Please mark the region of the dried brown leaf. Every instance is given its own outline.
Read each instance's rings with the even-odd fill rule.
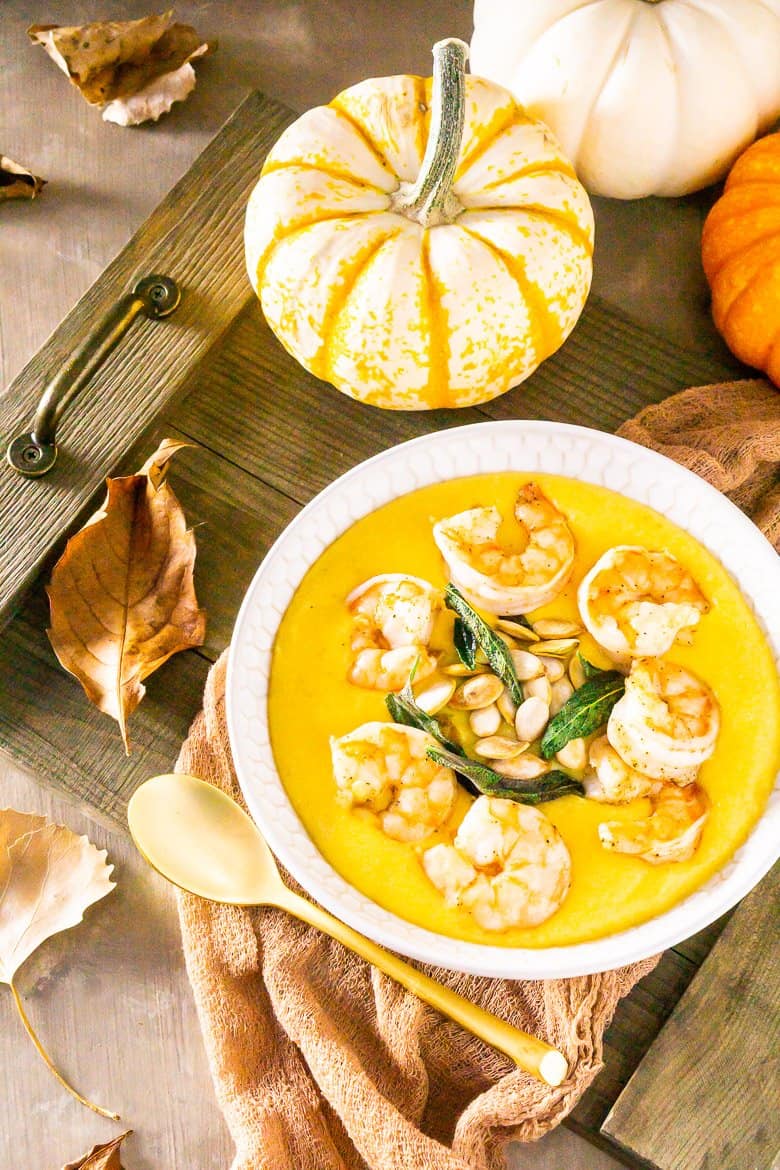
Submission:
[[[115,887],[109,876],[113,867],[106,865],[106,852],[97,850],[84,836],[78,836],[65,827],[49,823],[42,817],[7,809],[0,811],[0,982],[11,983],[17,970],[45,939],[82,921],[83,910]]]
[[[103,506],[72,539],[55,567],[48,590],[51,618],[50,641],[61,665],[79,680],[92,703],[118,721],[128,753],[127,720],[145,695],[143,681],[177,651],[201,645],[205,636],[206,614],[198,606],[192,577],[196,550],[194,535],[166,478],[169,460],[184,444],[166,440],[135,475],[107,480],[108,493]]]
[[[41,191],[47,181],[37,176],[8,157],[0,155],[0,201],[17,198],[34,199]]]
[[[213,50],[214,45],[208,45],[191,26],[172,22],[172,11],[132,21],[100,22],[79,26],[34,25],[27,30],[31,40],[40,45],[78,88],[89,103],[99,105],[136,94],[153,80],[175,71],[194,57]]]
[[[63,1166],[61,1170],[124,1170],[121,1161],[120,1145],[133,1131],[127,1131],[108,1142],[96,1145],[84,1156]]]
[[[31,1026],[14,983],[15,974],[28,957],[49,937],[81,922],[86,908],[115,888],[110,878],[113,866],[106,864],[106,851],[97,849],[85,836],[79,836],[64,826],[48,823],[44,817],[5,809],[0,811],[0,981],[9,985],[22,1021],[38,1051],[58,1080],[83,1103],[105,1116],[117,1116],[90,1103],[65,1082],[52,1063]]]

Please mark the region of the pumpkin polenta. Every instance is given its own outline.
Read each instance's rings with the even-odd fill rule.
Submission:
[[[575,944],[624,929],[668,909],[716,872],[744,840],[763,809],[775,775],[780,754],[779,687],[769,649],[740,591],[716,559],[686,533],[650,509],[604,489],[559,477],[499,472],[432,485],[391,502],[356,523],[324,552],[305,576],[280,625],[274,649],[268,705],[272,744],[279,772],[296,811],[322,854],[344,877],[377,903],[420,926],[465,940],[495,945],[536,947]],[[532,479],[566,518],[574,536],[575,551],[570,580],[554,600],[530,614],[531,621],[582,624],[577,605],[577,588],[594,564],[617,543],[663,551],[681,563],[708,602],[689,645],[675,644],[662,661],[703,681],[716,699],[720,718],[714,750],[700,767],[698,780],[709,810],[698,847],[688,860],[659,865],[605,848],[598,827],[608,820],[615,834],[649,814],[646,795],[610,807],[572,793],[539,806],[566,845],[571,861],[571,886],[559,909],[539,925],[497,931],[483,927],[463,905],[447,906],[422,865],[423,852],[438,844],[450,845],[474,798],[460,785],[444,822],[422,843],[395,839],[384,832],[374,816],[362,816],[339,802],[331,764],[329,738],[345,736],[363,723],[390,722],[383,692],[354,685],[348,678],[353,617],[344,601],[361,583],[381,573],[408,573],[444,591],[449,575],[432,536],[432,527],[444,518],[487,503],[510,515],[520,492]],[[583,658],[604,669],[614,665],[587,631],[579,636]]]

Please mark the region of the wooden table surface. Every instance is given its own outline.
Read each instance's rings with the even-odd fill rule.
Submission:
[[[298,110],[329,99],[339,89],[373,73],[429,72],[430,45],[442,35],[470,36],[470,4],[463,0],[430,0],[425,6],[406,0],[364,0],[360,7],[338,0],[179,2],[176,15],[221,42],[216,56],[198,65],[198,86],[190,100],[156,125],[131,130],[107,126],[24,33],[34,20],[81,24],[98,11],[89,3],[55,3],[44,10],[26,0],[6,0],[0,8],[0,150],[51,182],[35,204],[0,204],[0,258],[4,278],[0,309],[0,385],[8,383],[203,148],[249,89],[260,89]],[[24,968],[19,983],[33,1020],[68,1076],[86,1093],[117,1110],[134,1133],[124,1158],[128,1170],[228,1166],[233,1151],[214,1099],[180,951],[172,892],[140,860],[122,831],[45,789],[34,772],[0,755],[0,803],[53,816],[107,848],[117,867],[118,890],[87,913],[86,924],[47,943]],[[632,317],[688,349],[719,353],[698,258],[699,231],[712,193],[686,199],[629,203],[596,200],[597,238],[594,292]],[[121,1129],[86,1112],[58,1088],[22,1034],[8,995],[0,996],[0,1167],[55,1168]],[[512,1147],[510,1167],[604,1170],[618,1162],[562,1128],[532,1148]],[[100,17],[119,19],[145,15],[145,4],[109,2],[99,5]],[[0,706],[29,701],[11,679],[4,679]],[[156,700],[164,713],[164,690]]]

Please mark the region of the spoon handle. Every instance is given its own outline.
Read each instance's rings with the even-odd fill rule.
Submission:
[[[284,896],[274,903],[293,915],[332,937],[392,978],[406,989],[509,1057],[522,1069],[549,1085],[558,1086],[568,1074],[568,1066],[563,1054],[545,1042],[512,1026],[438,982],[362,935],[317,905],[286,889]]]

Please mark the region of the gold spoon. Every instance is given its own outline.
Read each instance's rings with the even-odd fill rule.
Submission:
[[[284,885],[272,855],[254,822],[229,796],[208,783],[186,774],[166,774],[149,779],[133,794],[128,807],[128,826],[139,851],[158,872],[181,888],[213,901],[246,906],[262,905],[280,908],[331,936],[385,973],[411,992],[512,1059],[522,1069],[553,1087],[564,1081],[569,1068],[562,1053],[541,1040],[514,1027],[422,973]]]

